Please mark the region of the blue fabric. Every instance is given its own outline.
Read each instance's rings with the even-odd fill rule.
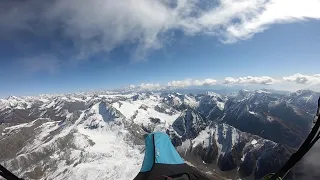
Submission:
[[[153,136],[154,135],[150,134],[145,138],[145,154],[143,164],[141,169],[140,172],[145,172],[150,171],[153,165],[154,159],[154,151]]]
[[[164,133],[160,132],[156,132],[148,135],[145,140],[146,148],[146,150],[143,164],[140,172],[143,172],[150,171],[153,165],[154,161],[154,146],[155,148],[155,163],[168,164],[184,164],[184,162],[172,144],[170,139],[168,135]],[[155,147],[154,145],[153,138],[155,142]]]

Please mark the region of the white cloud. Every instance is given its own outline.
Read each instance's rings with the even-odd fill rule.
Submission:
[[[215,85],[217,82],[217,80],[212,79],[196,80],[188,79],[184,79],[186,80],[178,81],[172,81],[167,83],[168,86],[171,87],[178,87],[180,88],[192,86],[208,86]]]
[[[300,0],[272,0],[268,1],[262,0],[257,0],[255,6],[257,7],[251,9],[252,11],[244,14],[243,16],[239,18],[241,20],[237,23],[231,24],[226,28],[226,42],[233,42],[238,40],[250,38],[256,33],[263,31],[273,24],[288,23],[297,21],[306,20],[312,18],[316,19],[320,19],[320,10],[319,12],[320,4],[320,0],[306,0],[308,1]]]
[[[41,36],[53,35],[59,32],[61,36],[69,40],[74,44],[74,51],[79,59],[101,52],[108,52],[122,44],[136,45],[135,53],[138,57],[142,57],[150,50],[161,48],[171,35],[171,30],[180,30],[187,35],[204,34],[218,37],[224,42],[228,43],[252,37],[256,33],[263,31],[273,24],[278,23],[284,23],[309,19],[309,18],[320,19],[320,0],[220,0],[216,1],[208,0],[178,0],[174,1],[164,0],[92,0],[89,4],[87,0],[58,0],[54,1],[32,0],[29,1],[10,1],[1,4],[0,19],[0,30],[1,34],[15,33],[20,32],[31,32],[35,35],[39,34]]]
[[[131,89],[133,89],[137,86],[133,85],[130,85],[129,88]]]
[[[224,83],[225,84],[257,84],[270,85],[275,83],[276,81],[276,80],[272,78],[267,76],[256,77],[250,76],[246,76],[248,77],[241,77],[237,78],[229,77],[225,78]]]
[[[136,86],[136,88],[144,90],[157,90],[162,88],[162,86],[158,83],[152,84],[154,83],[142,83],[138,86]]]
[[[211,79],[203,79],[205,80],[200,81],[202,80],[194,80],[194,85],[199,86],[208,86],[215,85],[217,82],[217,80]]]
[[[196,80],[188,79],[184,79],[186,80],[178,81],[171,81],[166,84],[168,85],[162,85],[158,83],[142,83],[139,85],[130,85],[129,87],[130,89],[143,90],[158,90],[170,88],[170,89],[190,87],[191,86],[208,86],[215,85],[217,82],[217,80],[212,79]]]
[[[289,82],[293,82],[297,84],[308,84],[313,85],[320,84],[320,74],[310,75],[305,75],[298,73],[291,76],[285,77],[283,77],[283,80]]]
[[[196,80],[188,78],[189,79],[171,81],[166,84],[152,83],[142,83],[139,85],[130,85],[128,88],[138,90],[157,90],[172,89],[194,87],[207,86],[211,86],[219,84],[232,85],[242,85],[248,88],[263,88],[263,86],[267,85],[271,88],[282,90],[296,91],[297,90],[306,88],[317,91],[320,91],[320,74],[309,75],[305,75],[298,73],[291,76],[280,78],[275,78],[267,76],[262,76],[258,77],[250,76],[236,78],[230,77],[226,77],[223,81],[219,83],[216,79],[210,79]]]
[[[171,87],[187,87],[192,85],[192,79],[184,79],[186,80],[178,81],[174,81],[176,80],[167,83],[168,86]]]

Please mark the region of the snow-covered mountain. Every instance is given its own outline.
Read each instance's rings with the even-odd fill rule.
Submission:
[[[317,101],[315,92],[305,93],[298,92],[285,95],[263,90],[255,91],[242,90],[230,95],[221,95],[211,92],[196,94],[182,94],[174,92],[158,93],[115,92],[107,91],[59,95],[43,95],[35,97],[16,97],[12,96],[6,99],[0,100],[0,163],[20,176],[27,179],[131,179],[138,173],[143,159],[144,135],[153,131],[161,131],[166,132],[172,137],[172,141],[182,156],[190,163],[204,171],[233,179],[237,177],[258,178],[279,168],[304,138],[310,129],[313,109]]]
[[[173,124],[172,129],[169,129],[168,132],[172,138],[172,142],[177,148],[181,155],[188,161],[192,163],[203,171],[207,171],[211,167],[228,178],[236,179],[239,177],[245,177],[252,176],[252,178],[261,178],[266,174],[276,171],[283,165],[294,150],[285,146],[249,133],[243,132],[231,126],[224,123],[220,124],[213,122],[207,122],[202,119],[201,115],[187,109]],[[227,170],[230,173],[222,173]]]
[[[205,128],[208,124],[207,119],[206,119],[202,117],[195,111],[191,109],[185,109],[181,114],[173,123],[172,126],[173,130],[182,138],[182,140],[188,139],[192,139],[198,136],[199,132]]]
[[[286,98],[287,101],[304,110],[309,113],[314,114],[315,114],[317,106],[318,105],[313,102],[317,102],[318,98],[319,98],[320,94],[319,92],[315,92],[310,90],[300,90],[296,92],[294,92],[289,94]]]
[[[143,156],[139,148],[130,141],[125,140],[131,138],[132,134],[125,128],[126,124],[122,123],[124,116],[111,106],[107,106],[104,102],[100,102],[78,114],[67,115],[66,120],[60,121],[54,121],[50,119],[37,119],[28,123],[13,126],[9,126],[5,123],[2,130],[0,143],[1,151],[1,161],[4,166],[25,178],[36,179],[42,178],[49,179],[122,179],[133,178],[139,169]]]
[[[226,98],[221,96],[221,95],[211,92],[208,92],[203,95],[198,95],[199,99],[199,105],[197,108],[198,112],[202,114],[208,119],[213,120],[217,118],[223,114]]]
[[[307,111],[296,106],[297,105],[289,102],[291,94],[286,96],[261,90],[253,92],[242,90],[237,93],[231,95],[225,103],[223,115],[213,120],[222,123],[226,123],[235,127],[242,131],[251,133],[273,141],[287,145],[295,148],[299,147],[308,134],[311,126],[313,114],[311,114]],[[313,99],[309,103],[316,105],[317,100]]]

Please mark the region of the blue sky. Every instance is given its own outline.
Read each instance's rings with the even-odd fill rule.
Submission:
[[[318,0],[307,3],[303,1],[294,1],[289,8],[285,5],[291,5],[289,1],[282,0],[278,4],[271,1],[260,2],[248,0],[240,9],[231,1],[203,1],[199,4],[185,3],[178,1],[176,5],[162,3],[168,1],[138,1],[141,5],[138,9],[132,8],[106,0],[96,0],[87,7],[85,2],[72,0],[56,1],[52,4],[47,4],[42,1],[32,1],[3,4],[6,9],[0,16],[0,59],[0,82],[1,86],[0,97],[11,95],[34,95],[44,93],[58,93],[117,88],[127,87],[131,84],[141,88],[148,83],[147,88],[167,86],[183,87],[192,86],[212,86],[216,84],[241,85],[259,85],[278,89],[295,90],[303,88],[309,88],[319,90],[320,78],[320,33],[320,14],[317,9],[320,8]],[[132,1],[123,0],[127,4]],[[203,2],[210,2],[206,6]],[[282,12],[280,7],[285,7]]]

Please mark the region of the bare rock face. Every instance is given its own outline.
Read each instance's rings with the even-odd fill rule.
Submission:
[[[312,115],[285,100],[287,97],[281,95],[262,92],[240,92],[234,96],[229,97],[225,104],[223,116],[218,118],[216,121],[226,123],[235,127],[242,131],[251,133],[294,148],[298,148],[302,143],[308,134],[311,126]]]
[[[226,100],[219,95],[215,93],[209,93],[202,95],[198,96],[199,100],[199,104],[197,108],[197,111],[204,116],[209,120],[215,120],[222,115],[223,115],[224,105]]]
[[[181,139],[186,139],[195,138],[199,133],[202,130],[207,126],[207,122],[200,114],[195,111],[191,109],[187,109],[185,110],[184,110],[178,119],[175,120],[172,126],[175,131],[183,138]]]
[[[177,146],[178,151],[189,161],[196,164],[209,167],[216,167],[221,171],[236,171],[238,177],[246,177],[251,176],[258,179],[269,173],[274,172],[282,166],[290,156],[293,150],[284,146],[248,133],[242,132],[231,126],[226,124],[220,124],[212,123],[203,130],[195,134],[195,137],[184,138],[177,133],[171,132],[167,132],[171,135],[173,144]]]
[[[309,90],[301,90],[291,93],[285,97],[285,100],[289,101],[287,102],[291,104],[292,104],[301,109],[311,114],[315,114],[317,107],[317,103],[319,96],[320,98],[320,93]]]

